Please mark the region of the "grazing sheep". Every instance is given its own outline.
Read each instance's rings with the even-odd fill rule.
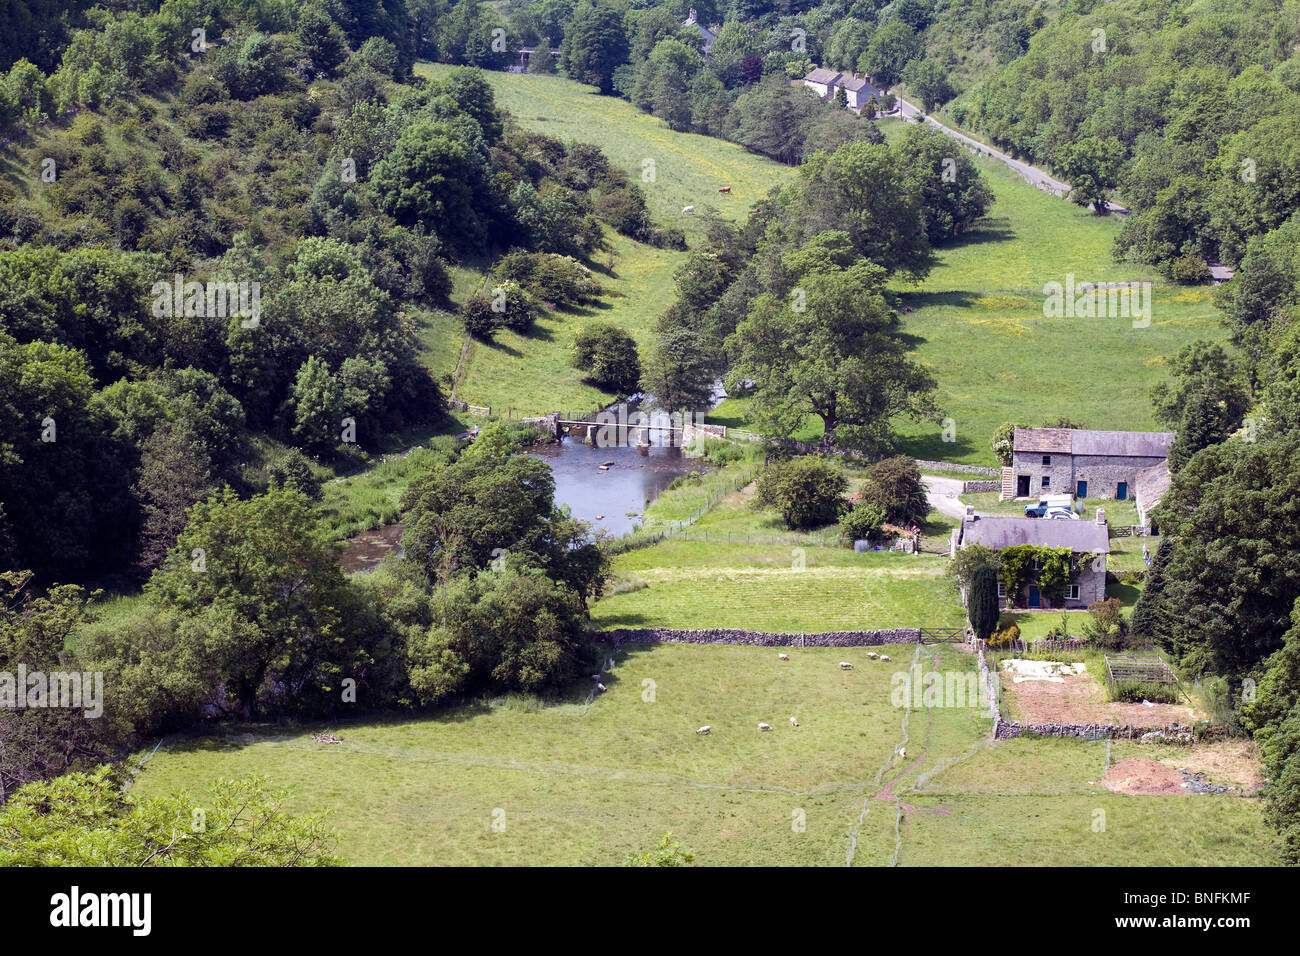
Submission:
[[[708,735],[711,731],[711,725],[704,725],[696,731],[697,735]]]
[[[891,662],[891,658],[887,655],[880,655],[880,660],[886,662]]]
[[[597,682],[597,690],[602,693],[607,690],[606,686],[602,683]]]
[[[900,748],[898,753],[901,758],[906,758],[906,755],[905,748]]]
[[[853,664],[849,662],[840,661],[838,665],[840,669],[853,669]]]
[[[790,660],[788,654],[784,653],[778,653],[778,659],[784,661]]]
[[[695,209],[694,205],[687,205],[682,210],[683,215],[694,213]]]
[[[792,727],[798,727],[799,724],[795,717],[791,716],[789,720]]]
[[[875,660],[879,658],[879,654],[875,652],[868,652],[867,656],[870,659]]]
[[[768,731],[772,730],[771,725],[764,722],[759,722],[758,727],[759,731]]]

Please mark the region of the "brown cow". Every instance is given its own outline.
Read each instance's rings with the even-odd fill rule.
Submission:
[[[730,186],[725,186],[723,187],[719,187],[718,190],[721,193],[728,193],[732,190]]]

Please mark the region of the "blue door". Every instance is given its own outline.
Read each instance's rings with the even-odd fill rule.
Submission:
[[[1087,481],[1082,480],[1077,482],[1076,498],[1085,499],[1087,496]]]
[[[1117,500],[1127,500],[1127,482],[1119,482],[1117,486],[1116,497]]]
[[[1029,590],[1028,603],[1028,607],[1033,608],[1037,608],[1041,607],[1041,598],[1039,589],[1037,585],[1030,585]]]

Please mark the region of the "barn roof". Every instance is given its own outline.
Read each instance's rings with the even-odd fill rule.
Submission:
[[[997,550],[1027,544],[1043,547],[1065,547],[1076,553],[1109,552],[1109,535],[1107,527],[1090,520],[1070,520],[1043,518],[999,517],[979,516],[962,522],[962,545],[977,544]]]
[[[830,70],[822,68],[815,68],[805,78],[806,81],[814,83],[826,85],[834,83],[841,77],[840,73]]]
[[[1172,433],[1167,433],[1048,428],[1016,428],[1014,432],[1014,450],[1018,452],[1038,452],[1101,456],[1165,458],[1175,437]]]

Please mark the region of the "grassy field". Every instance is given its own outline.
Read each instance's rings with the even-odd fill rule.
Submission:
[[[795,169],[747,151],[741,146],[714,138],[670,131],[662,120],[641,111],[623,99],[598,95],[594,88],[559,77],[484,71],[498,104],[510,112],[523,127],[565,141],[598,144],[612,162],[626,171],[644,189],[652,217],[660,226],[677,226],[693,237],[700,235],[699,215],[711,209],[723,219],[742,221],[770,189],[794,177]],[[453,67],[421,62],[415,68],[418,75],[436,77],[447,74]],[[653,181],[648,181],[643,175],[648,160],[653,162]],[[694,204],[697,216],[683,215],[681,210]],[[722,186],[732,187],[727,195],[716,192]]]
[[[1124,318],[1048,318],[1043,315],[1043,286],[1073,276],[1075,284],[1158,279],[1147,266],[1112,262],[1110,248],[1122,222],[1117,216],[1101,217],[1032,187],[995,160],[975,158],[996,197],[987,219],[956,243],[937,250],[938,264],[921,285],[895,284],[906,333],[912,337],[917,357],[937,378],[939,402],[955,427],[956,441],[944,441],[940,423],[896,422],[904,451],[918,457],[970,464],[996,465],[989,443],[994,428],[1011,419],[1037,423],[1064,415],[1098,429],[1157,430],[1149,399],[1150,387],[1163,378],[1165,361],[1194,338],[1224,339],[1208,287],[1153,286],[1150,326],[1136,329]],[[747,401],[742,398],[725,401],[710,420],[749,428]],[[795,438],[811,442],[821,437],[821,422],[810,417]],[[881,123],[889,139],[901,134],[903,127],[897,120]]]
[[[895,663],[869,662],[858,649],[790,649],[790,661],[778,662],[773,648],[660,645],[621,650],[603,680],[610,690],[586,704],[589,681],[551,705],[520,697],[488,701],[425,717],[324,725],[233,727],[219,734],[170,741],[152,757],[132,788],[141,798],[188,787],[201,799],[211,780],[256,772],[293,789],[290,810],[328,810],[340,854],[353,864],[393,865],[538,864],[608,865],[655,844],[665,831],[695,854],[696,865],[845,865],[916,864],[1075,863],[1267,863],[1271,835],[1261,826],[1257,802],[1236,797],[1117,797],[1092,784],[1103,773],[1104,745],[1028,739],[987,747],[988,717],[971,707],[907,709],[890,700],[894,676],[912,669],[969,672],[972,658],[950,647],[886,647]],[[1094,808],[1107,810],[1108,835],[1091,832]],[[314,744],[311,733],[337,733],[339,745]],[[858,663],[852,672],[834,666],[842,658]],[[714,728],[708,737],[694,733],[704,723]],[[769,734],[756,730],[760,720],[775,727]]]
[[[953,589],[942,578],[946,565],[942,557],[885,552],[856,553],[847,548],[760,544],[727,543],[725,532],[707,540],[669,540],[615,557],[614,572],[637,588],[605,597],[593,608],[593,619],[599,628],[662,626],[680,628],[733,627],[789,632],[960,625],[964,616]]]

